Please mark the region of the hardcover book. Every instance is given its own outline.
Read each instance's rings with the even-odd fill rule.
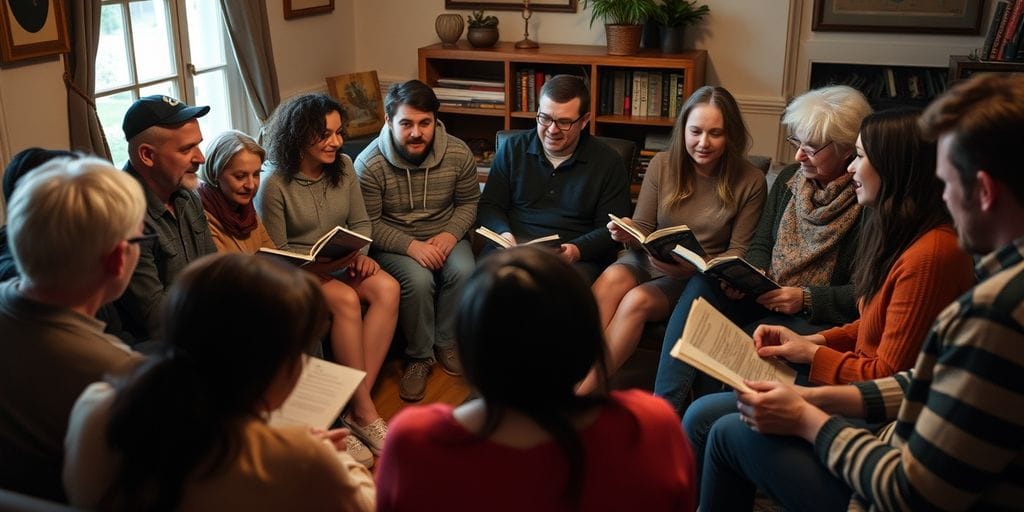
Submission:
[[[772,290],[780,288],[779,284],[764,274],[750,263],[741,257],[737,256],[724,256],[705,261],[703,257],[683,246],[676,246],[672,252],[694,265],[700,272],[724,282],[733,288],[751,296],[755,297]]]
[[[672,253],[675,246],[680,245],[688,248],[695,253],[702,255],[706,254],[693,233],[686,225],[681,225],[662,228],[645,235],[634,226],[613,214],[609,214],[611,221],[621,228],[639,243],[641,248],[647,252],[650,256],[667,263],[673,263]]]
[[[295,265],[301,266],[319,259],[327,261],[332,261],[346,257],[368,245],[372,242],[370,238],[340,226],[336,226],[319,239],[313,246],[308,253],[300,253],[278,249],[260,248],[257,254],[280,258]]]
[[[549,235],[531,240],[526,242],[522,242],[515,244],[499,234],[485,227],[481,226],[474,231],[483,237],[489,242],[501,248],[509,248],[518,245],[528,245],[530,244],[542,246],[556,246],[560,245],[560,236],[556,234]]]

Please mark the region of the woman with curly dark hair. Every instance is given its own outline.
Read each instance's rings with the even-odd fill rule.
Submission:
[[[341,150],[344,139],[344,108],[325,94],[308,94],[294,97],[280,105],[269,120],[266,141],[269,163],[273,170],[260,186],[255,201],[256,208],[271,238],[278,248],[298,252],[308,252],[321,236],[336,226],[342,226],[370,238],[372,229],[352,162]],[[371,399],[370,392],[388,351],[396,325],[399,296],[399,283],[363,250],[348,257],[333,261],[315,261],[302,267],[319,277],[333,319],[330,334],[331,350],[339,363],[368,372],[352,399],[350,413],[342,418],[355,435],[349,438],[350,452],[356,459],[370,466],[374,462],[371,452],[379,454],[387,431],[387,424],[379,415]],[[364,316],[361,307],[364,302],[368,306]]]

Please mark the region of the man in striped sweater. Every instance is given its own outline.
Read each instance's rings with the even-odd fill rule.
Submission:
[[[1024,146],[1024,75],[980,75],[951,89],[927,108],[920,121],[925,132],[938,140],[937,176],[945,183],[944,199],[956,223],[962,246],[982,257],[977,266],[980,283],[940,313],[912,370],[887,378],[844,386],[803,388],[765,382],[749,382],[755,392],[738,394],[739,413],[718,421],[708,438],[701,494],[703,510],[750,510],[755,487],[762,488],[789,509],[833,510],[838,509],[907,510],[1006,510],[1024,507],[1024,388],[1019,377],[1024,373],[1024,220],[1024,175],[1020,168],[1018,151]],[[874,422],[895,420],[877,433],[852,425],[850,416]]]
[[[401,288],[398,324],[407,342],[406,354],[408,362],[398,390],[402,399],[415,402],[423,398],[435,355],[443,371],[455,375],[462,373],[455,352],[454,325],[456,303],[463,284],[475,268],[475,260],[466,233],[475,221],[480,192],[474,156],[464,142],[446,133],[444,125],[435,117],[441,105],[431,88],[417,79],[392,85],[385,99],[386,123],[379,135],[357,158],[354,164],[362,190],[367,212],[373,227],[371,254],[385,270],[399,281]]]

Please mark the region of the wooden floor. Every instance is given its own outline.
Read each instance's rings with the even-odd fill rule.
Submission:
[[[434,403],[440,402],[452,405],[458,405],[464,402],[469,395],[470,391],[469,387],[461,377],[453,377],[442,371],[439,366],[435,364],[429,377],[425,396],[423,400],[418,402],[405,402],[399,397],[398,387],[404,368],[403,358],[398,357],[387,360],[382,368],[376,385],[372,393],[372,397],[380,415],[388,421],[401,409],[409,405]]]

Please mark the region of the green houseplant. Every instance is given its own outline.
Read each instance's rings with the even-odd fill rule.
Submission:
[[[700,21],[711,11],[707,5],[698,6],[696,0],[662,0],[654,16],[660,26],[662,51],[666,53],[677,53],[683,50],[683,36],[685,27]]]
[[[498,41],[499,35],[497,27],[499,22],[498,18],[492,15],[485,16],[483,10],[478,10],[467,16],[467,23],[468,27],[467,38],[471,45],[478,48],[490,48]]]
[[[637,53],[639,47],[642,25],[645,19],[655,16],[658,8],[654,0],[583,0],[584,8],[591,7],[591,27],[596,19],[601,18],[605,23],[608,51],[609,55],[631,55]]]

